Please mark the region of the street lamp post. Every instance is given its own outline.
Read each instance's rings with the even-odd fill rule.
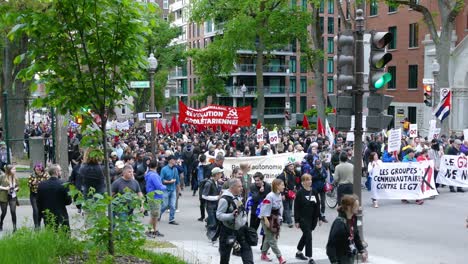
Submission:
[[[434,107],[436,102],[438,104],[440,100],[440,93],[437,80],[440,69],[440,66],[437,60],[438,59],[434,59],[432,65],[432,71],[434,79],[434,89],[433,89],[435,93],[431,100],[433,100],[432,105]]]
[[[247,88],[244,83],[241,88],[241,90],[243,94],[243,106],[245,106],[245,94],[247,90]]]
[[[285,112],[286,112],[290,115],[293,113],[290,113],[290,97],[289,90],[290,90],[288,85],[286,85],[286,95],[285,108]],[[290,123],[288,118],[285,118],[285,125],[286,131],[289,131]],[[290,69],[288,67],[286,70],[286,78],[289,78],[290,73]]]
[[[153,53],[151,53],[148,59],[148,65],[149,65],[148,69],[150,77],[150,109],[151,113],[156,111],[155,106],[155,92],[154,75],[158,65],[158,62]],[[152,119],[151,122],[151,147],[153,155],[155,154],[156,138],[154,119]]]

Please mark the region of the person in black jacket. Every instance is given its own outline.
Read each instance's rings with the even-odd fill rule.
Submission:
[[[326,169],[323,165],[321,160],[315,160],[315,164],[314,168],[311,172],[311,173],[313,180],[313,189],[318,193],[320,197],[321,221],[325,223],[328,223],[328,221],[325,217],[325,193],[324,189],[326,182],[326,181],[328,174]]]
[[[359,203],[357,195],[344,195],[341,204],[338,208],[338,216],[333,223],[330,232],[328,242],[326,248],[326,252],[330,260],[331,264],[352,264],[359,252],[362,256],[363,263],[367,261],[368,254],[362,243],[357,226],[357,219],[356,215],[359,208]]]
[[[68,230],[70,230],[68,213],[66,207],[66,206],[71,204],[72,200],[68,193],[68,189],[64,186],[64,182],[57,177],[61,177],[61,168],[58,164],[53,164],[47,169],[50,176],[48,180],[41,182],[38,188],[37,201],[38,209],[42,218],[44,219],[45,226],[51,226],[56,229],[63,225]],[[52,214],[53,218],[48,217],[46,212]]]
[[[297,246],[296,258],[302,260],[308,260],[310,264],[316,264],[312,257],[312,232],[318,224],[316,223],[323,224],[319,217],[321,216],[320,209],[320,199],[317,191],[312,188],[312,176],[309,174],[304,174],[301,178],[303,188],[296,193],[296,197],[294,205],[294,219],[296,228],[300,228],[303,234]],[[305,246],[305,257],[302,252]]]
[[[256,172],[253,177],[255,182],[250,185],[251,202],[250,225],[250,227],[257,230],[260,225],[260,219],[257,217],[256,212],[259,205],[265,198],[267,194],[271,192],[271,185],[264,181],[264,175],[260,172]]]
[[[105,192],[106,188],[104,174],[102,166],[100,163],[101,159],[91,153],[96,150],[93,150],[92,148],[88,148],[85,153],[83,162],[80,167],[79,172],[80,177],[81,175],[82,183],[82,190],[84,195],[87,196],[89,192],[90,188],[94,188],[95,192],[102,194]]]

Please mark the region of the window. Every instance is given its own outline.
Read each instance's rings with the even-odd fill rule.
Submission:
[[[327,60],[327,73],[332,74],[333,74],[334,70],[334,61],[332,57],[329,57]]]
[[[324,30],[324,17],[319,17],[319,26],[320,32],[323,32]]]
[[[305,57],[301,57],[300,65],[300,69],[301,73],[306,73],[307,71],[307,58]]]
[[[417,108],[415,107],[409,106],[408,109],[408,120],[411,124],[415,124],[417,121]]]
[[[300,92],[303,93],[307,93],[307,78],[305,77],[301,77],[300,82],[300,87],[301,85],[300,90],[301,88]]]
[[[301,96],[300,99],[300,113],[304,113],[307,109],[307,97],[305,96]]]
[[[322,13],[324,12],[324,0],[320,0],[320,3],[319,12]]]
[[[333,94],[334,92],[334,82],[333,78],[328,78],[327,81],[327,91],[329,94]]]
[[[291,97],[290,100],[290,109],[291,113],[297,113],[297,101],[295,96],[293,97]]]
[[[388,84],[387,89],[396,89],[396,66],[388,66],[388,73],[390,73],[392,78]]]
[[[124,115],[126,114],[126,106],[123,106],[121,110],[123,116]]]
[[[388,13],[392,13],[397,12],[397,7],[390,4],[388,7]]]
[[[413,23],[409,25],[409,48],[418,47],[418,30],[419,28],[418,23]]]
[[[396,49],[397,47],[397,27],[395,26],[391,27],[389,27],[388,30],[391,34],[392,32],[393,37],[392,41],[389,43],[388,48],[391,49]]]
[[[409,71],[408,84],[408,88],[411,89],[417,89],[418,81],[418,65],[409,65]]]
[[[290,72],[292,73],[296,73],[297,71],[297,66],[296,57],[290,57],[289,66]]]
[[[334,12],[334,2],[333,0],[329,0],[327,1],[328,5],[328,14],[333,14]]]
[[[334,18],[332,17],[328,17],[327,27],[328,29],[328,34],[334,34]]]
[[[169,0],[163,0],[163,9],[169,9]]]
[[[290,93],[296,93],[296,77],[290,77]]]
[[[333,37],[328,37],[327,42],[327,51],[329,54],[333,54],[334,52],[334,41]]]
[[[377,0],[371,0],[370,3],[370,16],[377,16],[378,14],[378,6],[379,4]]]

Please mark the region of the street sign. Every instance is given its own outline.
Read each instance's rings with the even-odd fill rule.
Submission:
[[[450,89],[448,88],[440,88],[440,100],[441,100],[449,93]]]
[[[435,83],[434,79],[430,79],[427,78],[423,79],[422,83],[425,84],[435,84]]]
[[[146,112],[145,115],[145,119],[159,119],[163,117],[163,114],[160,112]]]
[[[131,81],[130,83],[130,87],[133,88],[149,88],[150,86],[150,82],[148,81]]]

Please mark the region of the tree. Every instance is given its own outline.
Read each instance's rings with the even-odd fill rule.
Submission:
[[[220,41],[223,48],[232,52],[239,50],[250,50],[254,51],[256,56],[255,63],[257,94],[257,119],[264,123],[264,113],[265,103],[263,78],[264,66],[268,60],[267,53],[284,47],[296,40],[297,36],[307,30],[310,18],[305,10],[299,7],[290,5],[290,1],[278,0],[221,0],[217,1],[205,0],[195,0],[192,4],[191,17],[192,21],[199,23],[210,20],[218,24],[222,24],[222,35],[215,36],[216,41]]]
[[[107,192],[111,196],[109,171],[107,155],[108,150],[106,130],[107,119],[114,106],[126,96],[133,96],[134,92],[130,90],[127,84],[129,80],[134,80],[141,77],[138,69],[145,69],[147,62],[147,53],[145,49],[145,39],[148,35],[153,33],[149,25],[153,23],[157,23],[154,16],[144,16],[145,12],[155,12],[154,8],[150,5],[146,6],[131,0],[90,0],[86,1],[64,0],[51,1],[44,10],[36,10],[30,15],[22,17],[12,32],[21,34],[26,33],[30,40],[28,51],[23,57],[28,58],[29,66],[21,72],[22,79],[31,80],[36,73],[46,84],[46,90],[52,96],[46,97],[43,101],[56,107],[60,113],[78,113],[82,107],[89,107],[100,120],[94,119],[96,131],[104,159],[104,173],[107,184]],[[108,207],[109,229],[108,252],[114,255],[112,208],[111,202]],[[93,122],[88,119],[88,123]]]
[[[8,95],[8,106],[9,114],[8,121],[9,139],[22,139],[24,135],[25,113],[26,106],[29,102],[28,98],[29,96],[30,80],[24,81],[17,77],[19,72],[27,66],[27,60],[14,59],[18,56],[26,52],[28,48],[28,39],[25,33],[14,38],[8,37],[8,33],[14,26],[18,17],[33,10],[40,10],[45,5],[41,2],[28,0],[19,0],[15,1],[0,1],[0,46],[2,50],[0,62],[2,66],[0,69],[0,83],[4,93],[5,90]],[[12,156],[19,158],[23,158],[24,152],[23,140],[11,141]],[[3,105],[3,99],[0,103]],[[5,118],[4,114],[1,119]]]
[[[438,62],[440,66],[440,70],[437,79],[438,87],[449,87],[449,62],[451,55],[451,34],[455,27],[455,20],[458,15],[463,9],[465,1],[463,0],[437,0],[439,13],[431,13],[428,7],[421,4],[416,0],[386,0],[385,2],[389,5],[394,6],[405,5],[409,7],[413,10],[422,14],[424,22],[428,28],[430,34],[435,46],[436,56]],[[448,122],[444,122],[442,128],[442,133],[447,134],[448,132]],[[436,102],[438,102],[438,91],[436,91],[435,95]],[[438,25],[440,25],[440,36],[437,31]],[[436,22],[435,18],[439,18],[439,23]]]

